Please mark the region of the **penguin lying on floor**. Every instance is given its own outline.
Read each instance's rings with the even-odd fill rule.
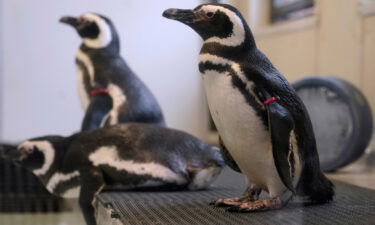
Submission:
[[[94,216],[94,198],[102,189],[104,185],[112,185],[119,184],[132,187],[159,186],[171,185],[175,187],[193,189],[202,189],[207,187],[217,176],[225,164],[218,148],[211,146],[188,134],[183,132],[154,125],[129,123],[75,134],[69,137],[49,136],[31,139],[21,144],[17,147],[5,146],[1,151],[1,155],[5,158],[13,160],[30,170],[37,176],[51,193],[64,197],[79,197],[79,202],[86,222],[90,225],[96,224]]]
[[[223,154],[228,165],[244,174],[247,179],[248,187],[242,197],[227,199],[222,199],[212,202],[217,206],[231,206],[227,211],[256,211],[281,208],[296,194],[303,196],[315,203],[324,203],[332,200],[334,194],[333,185],[323,174],[320,168],[315,139],[310,119],[305,107],[295,91],[288,82],[257,47],[252,34],[246,22],[237,9],[229,5],[219,4],[203,4],[192,10],[170,9],[162,13],[167,18],[179,21],[191,27],[203,38],[204,43],[200,53],[199,69],[202,74],[207,98],[211,114],[220,136]],[[262,201],[257,198],[262,190],[267,191],[272,199]]]
[[[146,86],[135,74],[128,66],[120,55],[120,44],[117,32],[112,22],[107,18],[101,15],[89,13],[83,15],[78,18],[70,17],[61,17],[60,22],[70,25],[76,29],[83,42],[78,51],[76,57],[76,61],[78,72],[78,87],[81,101],[86,113],[82,125],[82,131],[87,130],[92,130],[107,125],[130,122],[149,123],[161,125],[165,124],[162,112],[156,99]]]

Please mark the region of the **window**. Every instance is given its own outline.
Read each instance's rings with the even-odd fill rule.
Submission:
[[[314,0],[272,0],[271,7],[271,19],[272,23],[293,19],[295,19],[309,16],[313,14]]]

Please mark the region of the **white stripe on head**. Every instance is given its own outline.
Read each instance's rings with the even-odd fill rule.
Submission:
[[[112,34],[110,26],[107,23],[104,19],[97,15],[89,13],[82,15],[82,17],[88,20],[96,23],[99,29],[99,33],[98,37],[94,39],[88,38],[84,38],[83,41],[86,46],[92,48],[104,48],[108,46],[112,40]]]
[[[225,46],[237,46],[242,44],[245,40],[245,29],[243,23],[241,19],[237,14],[230,10],[226,8],[221,6],[211,5],[206,5],[201,8],[202,9],[206,12],[212,12],[214,13],[218,11],[218,10],[226,14],[230,20],[233,25],[233,27],[232,34],[228,37],[226,38],[212,37],[206,40],[205,43],[217,42],[218,43]]]
[[[47,141],[27,141],[19,145],[18,149],[21,148],[33,148],[34,146],[39,149],[38,150],[44,154],[44,162],[41,168],[33,170],[33,173],[38,176],[46,174],[47,172],[50,168],[53,163],[55,156],[55,150],[51,144]]]

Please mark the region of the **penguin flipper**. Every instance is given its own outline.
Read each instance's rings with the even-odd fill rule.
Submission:
[[[80,172],[80,185],[81,187],[78,202],[87,225],[96,225],[95,216],[95,209],[93,203],[96,195],[100,193],[105,184],[103,175],[102,171],[98,168],[92,167],[93,168],[88,168],[80,169],[79,174]]]
[[[93,96],[91,96],[90,103],[87,108],[83,122],[82,121],[81,131],[87,131],[96,129],[100,127],[104,118],[111,109],[112,107],[112,100],[109,95],[105,93],[101,93]]]
[[[219,137],[220,151],[226,164],[232,169],[237,172],[242,173],[239,167],[235,161],[232,157],[227,149],[224,144],[220,136]]]
[[[290,151],[291,153],[290,142],[290,138],[291,132],[294,127],[294,121],[292,116],[288,110],[276,101],[273,101],[265,105],[266,107],[268,116],[268,120],[269,128],[271,135],[272,149],[275,165],[277,169],[279,175],[284,185],[291,191],[295,194],[295,189],[293,185],[292,172],[292,167],[295,166],[290,164],[294,163],[289,161]],[[262,90],[263,97],[270,100],[271,96],[266,92]]]

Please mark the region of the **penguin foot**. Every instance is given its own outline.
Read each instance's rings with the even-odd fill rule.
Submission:
[[[244,202],[238,205],[235,205],[227,209],[228,212],[256,212],[270,210],[277,209],[281,208],[282,204],[281,200],[279,197],[268,200],[261,200]]]
[[[232,198],[222,199],[214,200],[210,202],[210,205],[213,205],[217,207],[232,206],[237,206],[242,204],[243,203],[248,201],[249,200],[248,196],[245,196],[244,194],[244,196]]]
[[[261,189],[254,187],[247,187],[245,191],[242,195],[243,196],[237,197],[224,199],[220,199],[216,200],[210,202],[210,205],[213,205],[217,207],[233,206],[237,206],[247,202],[256,201],[259,199],[260,198],[258,198],[261,191]]]

